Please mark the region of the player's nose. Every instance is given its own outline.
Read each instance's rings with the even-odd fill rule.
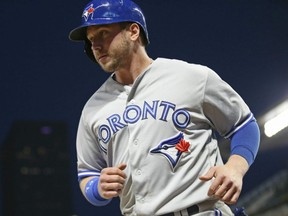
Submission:
[[[101,40],[95,40],[91,41],[91,49],[95,51],[103,49],[102,48],[102,44]]]

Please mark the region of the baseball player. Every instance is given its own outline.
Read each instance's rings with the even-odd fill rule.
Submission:
[[[120,208],[123,215],[151,216],[155,215],[172,216],[203,215],[207,216],[224,215],[233,215],[228,205],[236,203],[241,191],[243,177],[256,157],[259,145],[259,128],[249,108],[238,94],[211,69],[205,66],[189,63],[183,61],[163,58],[151,59],[144,48],[150,42],[143,12],[140,7],[130,0],[93,0],[84,8],[81,25],[70,32],[69,38],[74,41],[84,41],[86,54],[111,75],[88,101],[83,109],[78,128],[77,140],[78,177],[83,194],[90,203],[96,206],[107,205],[113,197],[120,197]],[[231,155],[224,165],[218,148],[215,132],[226,138],[231,140]]]

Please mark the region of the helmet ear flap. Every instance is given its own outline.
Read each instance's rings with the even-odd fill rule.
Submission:
[[[96,63],[97,63],[97,62],[94,56],[93,52],[91,48],[91,42],[89,40],[85,40],[84,51],[89,58],[91,60]]]

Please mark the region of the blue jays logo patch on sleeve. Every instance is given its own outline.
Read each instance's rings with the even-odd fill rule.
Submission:
[[[169,162],[173,170],[177,164],[181,156],[184,152],[189,152],[190,143],[184,140],[183,132],[182,134],[181,132],[177,134],[177,135],[164,140],[161,142],[155,147],[150,150],[150,153],[159,154],[160,154],[166,158]]]

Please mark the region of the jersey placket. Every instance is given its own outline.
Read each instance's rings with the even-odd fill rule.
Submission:
[[[128,146],[129,158],[128,166],[130,166],[131,173],[129,174],[132,176],[133,188],[135,200],[135,210],[140,208],[141,209],[145,202],[145,198],[147,194],[145,185],[148,182],[147,175],[145,175],[145,170],[143,164],[144,160],[143,150],[141,145],[143,137],[140,135],[142,122],[141,120],[134,121],[137,115],[141,115],[141,111],[137,112],[137,109],[134,110],[133,107],[140,107],[142,101],[137,101],[134,97],[137,86],[137,82],[136,81],[132,87],[129,86],[124,88],[128,96],[127,101],[126,112],[130,107],[132,111],[128,114],[130,121],[127,122],[127,130],[129,137],[129,142]]]

